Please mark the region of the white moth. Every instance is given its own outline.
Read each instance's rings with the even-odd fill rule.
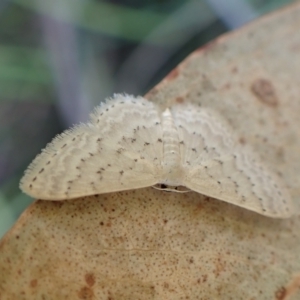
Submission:
[[[21,189],[32,197],[51,200],[61,200],[97,194],[154,186],[160,184],[172,187],[182,186],[205,195],[234,204],[267,216],[282,218],[290,217],[293,213],[292,201],[280,178],[265,166],[259,157],[248,147],[240,144],[234,132],[224,120],[215,111],[187,103],[175,105],[162,112],[159,107],[143,98],[117,94],[105,103],[96,108],[89,123],[76,126],[56,137],[29,166],[20,184]]]

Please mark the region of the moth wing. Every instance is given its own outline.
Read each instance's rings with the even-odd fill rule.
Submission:
[[[203,108],[189,104],[191,105],[175,105],[172,110],[176,126],[177,126],[180,143],[181,163],[184,171],[183,180],[183,184],[192,190],[211,197],[231,203],[267,216],[282,218],[290,217],[293,213],[293,204],[290,196],[280,178],[266,166],[254,151],[247,146],[240,143],[234,131],[221,116],[214,111],[209,109]]]
[[[161,118],[158,108],[152,103],[140,97],[136,98],[126,95],[115,95],[114,99],[110,99],[104,104],[98,107],[91,116],[91,123],[78,125],[53,139],[46,147],[34,160],[28,168],[20,184],[21,189],[26,193],[35,198],[54,200],[61,200],[91,195],[152,186],[157,183],[157,178],[161,171],[161,160],[163,156]]]

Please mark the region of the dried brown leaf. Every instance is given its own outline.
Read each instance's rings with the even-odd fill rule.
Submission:
[[[168,193],[149,188],[139,190],[108,194],[62,202],[38,201],[28,208],[0,243],[0,299],[104,299],[108,300],[131,299],[258,299],[295,300],[300,298],[300,217],[282,220],[268,218],[223,202],[207,198],[192,192],[184,194]],[[300,90],[299,77],[300,55],[300,7],[299,3],[255,22],[238,31],[222,37],[195,52],[167,76],[165,80],[149,92],[145,97],[165,107],[175,102],[190,101],[214,108],[226,118],[241,136],[241,143],[250,143],[283,179],[288,186],[296,204],[300,204],[300,162],[298,158],[300,146]]]

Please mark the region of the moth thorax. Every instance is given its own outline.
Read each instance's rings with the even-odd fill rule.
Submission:
[[[181,179],[180,181],[181,175],[180,177],[181,170],[180,163],[181,159],[180,152],[178,132],[176,127],[172,116],[168,108],[162,115],[163,140],[164,141],[163,150],[164,151],[163,158],[164,182],[161,183],[177,186],[175,185],[180,185]]]

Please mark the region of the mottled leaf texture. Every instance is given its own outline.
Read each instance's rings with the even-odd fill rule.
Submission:
[[[194,193],[163,193],[152,188],[140,189],[81,198],[70,201],[37,201],[23,214],[17,224],[0,243],[0,300],[20,299],[25,300],[67,300],[71,299],[82,300],[162,300],[206,299],[221,300],[251,300],[298,300],[300,296],[298,288],[300,281],[300,264],[299,259],[300,243],[299,218],[278,219],[268,218],[241,208]],[[297,294],[294,298],[285,298],[280,295]]]
[[[212,110],[187,103],[174,105],[162,113],[159,107],[143,98],[126,95],[117,95],[96,109],[89,123],[80,125],[55,138],[30,166],[21,183],[21,188],[31,196],[42,199],[61,200],[97,194],[147,187],[156,184],[166,184],[172,186],[185,186],[194,191],[273,217],[289,217],[293,212],[292,202],[279,177],[272,173],[249,147],[240,144],[235,133],[218,114]]]

